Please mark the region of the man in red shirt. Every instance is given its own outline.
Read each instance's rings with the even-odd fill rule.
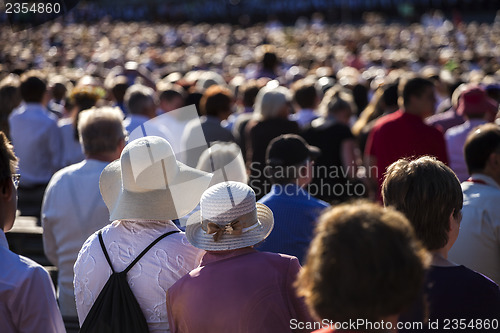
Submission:
[[[432,155],[444,163],[448,163],[445,140],[442,132],[424,123],[424,119],[434,114],[436,100],[433,83],[426,79],[415,77],[400,85],[400,98],[402,98],[403,105],[401,109],[393,113],[380,118],[369,135],[365,151],[365,161],[367,168],[367,174],[371,181],[372,193],[377,193],[377,198],[380,199],[380,189],[386,169],[389,165],[401,158],[408,157],[416,157],[424,155]]]

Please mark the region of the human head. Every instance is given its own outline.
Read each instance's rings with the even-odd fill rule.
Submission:
[[[273,212],[262,203],[256,203],[255,193],[248,185],[237,182],[229,181],[217,184],[207,189],[200,198],[200,210],[192,214],[187,221],[186,236],[189,242],[196,247],[208,251],[227,251],[252,246],[264,240],[272,231],[274,224]]]
[[[0,132],[0,185],[1,189],[0,194],[0,229],[7,231],[11,229],[15,219],[17,204],[17,192],[13,183],[12,176],[16,171],[17,165],[17,159],[13,151],[13,147],[3,132]]]
[[[335,118],[338,121],[344,124],[348,124],[350,119],[353,114],[353,110],[355,109],[355,105],[351,94],[343,90],[343,88],[337,86],[332,88],[327,91],[321,102],[320,107],[320,112],[324,117],[331,116]]]
[[[298,105],[300,109],[315,109],[318,104],[318,95],[314,83],[309,81],[305,79],[301,79],[292,84],[293,101]]]
[[[112,96],[116,102],[117,103],[123,103],[126,92],[129,87],[128,79],[125,75],[120,75],[113,79],[111,87],[111,92]]]
[[[294,183],[301,187],[309,184],[312,179],[312,170],[313,162],[320,154],[319,148],[308,145],[306,141],[300,136],[293,134],[286,134],[277,137],[270,142],[266,150],[266,170],[270,172],[270,177],[273,183],[284,185]]]
[[[72,85],[70,81],[65,77],[61,75],[57,75],[53,77],[49,80],[49,85],[53,99],[58,102],[64,101],[64,100],[67,95],[68,91],[72,91]]]
[[[448,232],[450,231],[450,217],[458,218],[461,213],[463,198],[459,180],[450,168],[433,157],[424,156],[414,160],[402,159],[395,162],[388,167],[382,187],[384,206],[390,206],[405,214],[412,224],[418,237],[426,248],[431,251],[441,249],[447,245],[449,240]]]
[[[159,106],[163,112],[169,112],[180,108],[185,105],[185,100],[186,94],[182,87],[176,84],[165,84],[159,85],[158,89],[159,97]]]
[[[239,88],[238,92],[238,96],[240,96],[241,101],[244,107],[248,107],[251,108],[253,107],[255,103],[256,97],[259,91],[259,87],[256,81],[254,80],[249,80],[251,81],[245,83]]]
[[[125,94],[124,98],[124,102],[127,109],[131,114],[142,115],[152,118],[156,115],[154,93],[153,89],[139,84],[134,84],[128,88]]]
[[[45,78],[40,72],[36,71],[29,71],[21,75],[20,93],[23,100],[28,103],[43,103],[46,96],[47,86]]]
[[[265,86],[267,87],[262,87],[256,97],[255,104],[254,117],[259,120],[266,120],[270,119],[283,117],[287,117],[289,111],[288,104],[290,100],[290,93],[288,89],[282,86],[274,87]]]
[[[183,217],[194,209],[200,200],[201,195],[209,185],[212,175],[189,167],[176,160],[172,147],[168,141],[160,137],[154,136],[148,136],[139,138],[128,143],[123,150],[119,159],[108,164],[101,174],[99,184],[102,197],[110,213],[110,220],[147,220],[166,221]]]
[[[123,126],[123,115],[120,109],[108,107],[101,107],[83,111],[79,115],[78,130],[80,143],[86,156],[89,157],[104,155],[112,155],[110,161],[119,158],[121,151],[125,144],[126,132]]]
[[[488,167],[494,167],[500,153],[500,129],[499,125],[492,123],[484,124],[477,127],[469,134],[464,145],[464,154],[469,174],[478,173],[484,173]]]
[[[488,96],[485,90],[478,86],[472,86],[466,90],[462,92],[462,93],[458,102],[457,114],[469,118],[475,119],[480,118],[478,119],[484,118],[493,121],[495,117],[498,110],[498,103],[490,98]]]
[[[211,185],[214,185],[226,181],[234,181],[243,183],[247,183],[248,179],[244,161],[239,146],[233,142],[215,142],[211,144],[210,148],[204,151],[199,158],[196,168],[200,170],[214,174]]]
[[[232,111],[233,97],[229,89],[222,86],[216,85],[211,85],[205,92],[202,97],[200,101],[200,110],[202,115],[211,116],[216,117],[222,120],[227,119]]]
[[[400,95],[403,101],[403,105],[406,111],[420,116],[424,118],[434,114],[436,101],[434,90],[434,85],[432,81],[419,77],[414,77],[407,79],[402,79],[400,82]]]
[[[327,319],[336,322],[344,322],[361,318],[371,321],[377,321],[396,315],[405,310],[416,298],[424,279],[424,272],[428,259],[427,254],[415,237],[412,227],[404,215],[390,208],[384,208],[372,203],[357,203],[340,205],[326,211],[320,217],[315,232],[315,236],[309,248],[306,264],[300,274],[297,283],[299,295],[304,296],[309,307],[319,319]]]

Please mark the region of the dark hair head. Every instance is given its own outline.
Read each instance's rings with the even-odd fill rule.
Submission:
[[[277,55],[273,52],[266,52],[263,56],[262,61],[262,65],[264,69],[274,70],[275,68],[278,64],[278,59]]]
[[[403,84],[402,89],[402,94],[404,106],[408,106],[410,101],[410,97],[414,96],[421,97],[428,87],[434,87],[434,83],[430,80],[418,77],[408,79],[405,83],[405,80],[401,80],[400,84]]]
[[[4,133],[0,131],[0,181],[10,180],[12,175],[16,172],[17,164],[17,159],[13,151],[13,147]]]
[[[232,101],[233,103],[233,97],[229,89],[218,85],[213,85],[206,90],[202,97],[200,101],[200,110],[202,115],[212,116],[216,117],[220,115],[231,111]]]
[[[128,79],[126,76],[119,76],[114,79],[113,84],[111,88],[111,93],[117,103],[123,103],[126,92],[129,86]]]
[[[30,103],[40,103],[42,102],[47,89],[47,85],[44,76],[40,73],[36,71],[29,71],[21,76],[21,80],[20,89],[21,96],[24,101]]]
[[[445,246],[448,242],[449,218],[452,213],[456,216],[461,212],[463,201],[463,196],[459,180],[451,169],[434,157],[424,156],[414,160],[402,159],[395,162],[388,167],[382,187],[384,205],[393,207],[406,215],[415,229],[416,234],[428,250],[436,250]]]
[[[472,131],[471,131],[466,140],[464,147],[464,154],[469,174],[476,173],[476,172],[481,173],[485,168],[488,160],[491,154],[492,153],[499,150],[500,146],[500,128],[497,124],[489,123],[477,127]]]
[[[251,81],[242,85],[239,90],[238,94],[242,96],[241,98],[244,106],[247,107],[253,107],[255,103],[256,97],[260,89],[256,81]]]
[[[184,100],[186,96],[184,89],[180,86],[176,84],[164,84],[159,91],[159,99],[162,100],[169,102],[175,99],[176,98],[180,98]]]
[[[292,86],[293,100],[300,108],[305,109],[311,109],[316,107],[318,95],[315,87],[314,82],[309,82],[303,79],[296,81]]]
[[[327,319],[336,322],[342,322],[362,318],[372,321],[377,321],[387,316],[399,314],[413,302],[419,291],[424,279],[424,272],[429,256],[417,240],[410,224],[403,214],[389,208],[385,209],[374,203],[358,203],[349,205],[345,204],[328,210],[321,215],[307,257],[307,262],[300,274],[297,283],[299,294],[305,297],[307,303],[319,319]]]

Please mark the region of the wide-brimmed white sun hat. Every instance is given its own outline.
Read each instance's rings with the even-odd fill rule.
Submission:
[[[256,203],[255,192],[246,184],[232,181],[228,181],[213,186],[207,189],[203,194],[200,201],[200,210],[192,214],[188,220],[186,228],[186,237],[193,246],[208,251],[221,251],[242,248],[254,245],[262,241],[271,233],[274,223],[273,213],[268,207],[260,203]]]
[[[197,206],[203,192],[208,188],[212,174],[189,167],[177,161],[171,146],[166,139],[153,136],[147,136],[130,142],[123,150],[120,159],[110,163],[102,172],[100,178],[100,189],[103,199],[109,210],[111,221],[127,219],[154,220],[170,220],[179,218],[187,214]]]

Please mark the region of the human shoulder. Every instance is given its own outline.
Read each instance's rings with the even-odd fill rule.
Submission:
[[[387,127],[393,126],[395,121],[396,123],[402,116],[403,112],[399,110],[399,111],[394,112],[381,117],[377,120],[375,122],[373,129],[374,132],[379,131]]]
[[[2,269],[2,277],[0,278],[0,282],[9,285],[14,288],[18,288],[28,281],[30,283],[32,280],[36,282],[36,280],[41,278],[50,279],[48,272],[40,265],[31,259],[17,254],[9,250],[5,249],[1,251],[2,264],[0,266]],[[6,278],[8,276],[17,278],[15,280]]]

